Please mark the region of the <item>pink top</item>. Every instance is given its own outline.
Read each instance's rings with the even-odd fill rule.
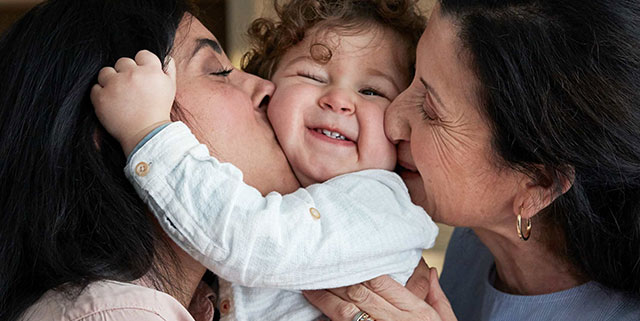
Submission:
[[[211,321],[214,314],[214,305],[215,295],[209,286],[201,282],[196,291],[188,311],[178,301],[168,294],[149,288],[133,284],[107,280],[92,283],[77,297],[70,297],[64,293],[51,290],[47,292],[22,315],[21,321],[51,320],[62,321],[125,321]]]

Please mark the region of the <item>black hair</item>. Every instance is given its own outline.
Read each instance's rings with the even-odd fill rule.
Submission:
[[[560,228],[565,245],[558,254],[568,256],[580,275],[614,289],[640,297],[640,2],[625,0],[560,1],[554,0],[440,0],[442,15],[453,18],[462,48],[468,53],[470,65],[479,80],[478,96],[481,102],[481,111],[488,119],[493,132],[494,149],[502,164],[528,174],[542,184],[560,190],[559,181],[574,178],[572,187],[537,216],[546,224]]]
[[[155,264],[168,250],[168,244],[149,216],[145,206],[123,174],[125,159],[118,142],[103,129],[96,117],[89,96],[90,88],[95,84],[98,71],[123,56],[132,57],[141,49],[147,49],[159,56],[162,62],[171,49],[177,28],[188,7],[182,0],[51,0],[37,6],[7,30],[0,39],[0,225],[0,320],[16,321],[24,311],[50,289],[81,288],[93,281],[107,279],[122,281],[136,280],[152,270],[156,281],[168,287],[172,270]]]

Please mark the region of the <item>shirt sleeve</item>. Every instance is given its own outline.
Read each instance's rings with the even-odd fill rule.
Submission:
[[[232,282],[251,287],[273,287],[294,290],[328,288],[361,282],[383,274],[390,274],[404,284],[421,258],[422,249],[432,247],[438,228],[421,208],[412,204],[405,185],[395,173],[381,170],[369,170],[339,176],[322,184],[316,184],[286,195],[273,192],[264,196],[256,189],[243,182],[241,171],[229,163],[221,163],[210,155],[206,147],[199,143],[184,124],[177,122],[166,127],[156,134],[133,155],[124,171],[141,197],[151,208],[163,228],[181,248],[219,276]]]
[[[134,148],[130,154],[127,159],[128,163],[131,159],[131,155],[135,154],[142,146],[163,129],[169,125],[171,123],[166,123],[159,126],[154,129],[143,138]]]

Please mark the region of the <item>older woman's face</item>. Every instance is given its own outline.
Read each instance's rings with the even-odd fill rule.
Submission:
[[[261,105],[264,98],[272,94],[274,87],[272,83],[233,68],[230,62],[214,36],[196,19],[187,14],[178,28],[172,55],[176,62],[177,72],[177,91],[176,100],[184,114],[186,122],[200,141],[208,146],[212,155],[224,162],[230,162],[242,170],[245,182],[258,188],[263,194],[271,191],[290,192],[297,188],[298,184],[277,142]]]
[[[386,132],[390,139],[398,143],[398,162],[408,170],[401,173],[407,184],[414,201],[424,207],[437,221],[456,226],[490,227],[504,220],[512,222],[513,216],[504,216],[513,212],[513,204],[516,188],[522,178],[512,170],[498,170],[491,148],[491,133],[487,122],[479,111],[479,107],[475,91],[478,81],[468,66],[464,51],[460,47],[455,28],[450,19],[440,15],[436,7],[418,46],[415,78],[409,88],[396,99],[389,108],[386,115]]]

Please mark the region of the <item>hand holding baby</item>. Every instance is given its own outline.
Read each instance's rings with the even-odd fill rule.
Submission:
[[[175,64],[172,58],[168,60],[166,71],[163,71],[162,64],[156,55],[146,50],[142,50],[136,54],[135,59],[125,58],[119,59],[113,67],[102,68],[98,76],[98,84],[94,85],[91,92],[91,98],[97,117],[109,133],[120,142],[126,155],[130,154],[137,144],[141,140],[151,131],[162,124],[170,121],[170,113],[176,93]]]

